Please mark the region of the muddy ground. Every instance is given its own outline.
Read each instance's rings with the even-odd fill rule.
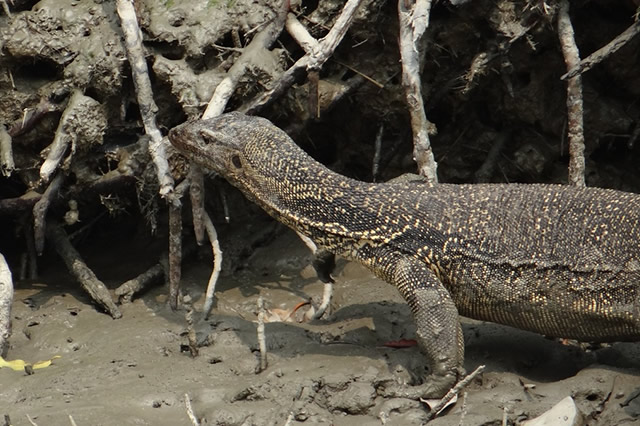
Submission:
[[[309,265],[310,253],[293,233],[268,221],[227,185],[207,179],[207,208],[218,228],[225,257],[213,317],[196,328],[203,346],[195,359],[188,352],[184,311],[172,312],[167,306],[167,286],[154,287],[122,307],[123,318],[114,320],[98,309],[67,272],[49,241],[39,257],[33,248],[33,207],[56,175],[62,182],[45,215],[48,223],[63,222],[74,246],[111,291],[158,262],[167,246],[167,204],[159,196],[114,3],[98,0],[9,0],[12,17],[0,13],[0,122],[11,136],[15,168],[0,175],[0,249],[13,271],[16,289],[12,315],[13,331],[6,358],[36,361],[62,356],[33,375],[0,368],[0,413],[14,425],[70,425],[70,415],[77,425],[187,425],[185,393],[203,425],[333,424],[338,425],[420,425],[427,410],[413,401],[385,399],[378,394],[388,381],[412,382],[422,376],[422,358],[416,348],[390,348],[384,343],[414,337],[409,311],[395,290],[355,264],[339,263],[331,315],[315,322],[271,322],[266,325],[269,367],[257,375],[256,303],[261,294],[269,309],[287,309],[312,297],[317,304],[323,288]],[[523,182],[566,183],[568,159],[564,64],[556,30],[558,2],[530,0],[434,1],[430,25],[419,47],[423,60],[423,97],[435,132],[430,136],[441,182]],[[394,1],[366,0],[342,43],[320,72],[318,90],[303,75],[279,100],[259,113],[287,130],[305,150],[336,171],[366,181],[383,181],[415,168],[398,51],[397,5]],[[603,349],[566,343],[506,327],[464,320],[467,371],[486,363],[487,371],[467,388],[467,395],[430,425],[513,425],[543,413],[565,397],[572,396],[590,425],[639,424],[640,397],[622,406],[640,385],[640,345],[619,343]],[[162,132],[202,114],[213,90],[258,30],[273,19],[280,1],[145,0],[136,2]],[[587,185],[640,192],[640,36],[583,75]],[[582,58],[597,50],[635,23],[638,1],[572,0],[570,15]],[[304,52],[286,31],[242,78],[226,110],[240,109],[271,86]],[[297,17],[316,39],[325,36],[345,2],[336,0],[290,2]],[[77,143],[47,180],[39,172],[74,95],[83,100],[68,126]],[[184,259],[183,287],[200,311],[211,266],[209,248]],[[184,178],[187,165],[174,155],[169,159],[177,182]],[[189,201],[184,199],[185,245],[191,244]],[[324,110],[314,119],[310,96],[317,90]],[[381,156],[374,172],[375,138],[382,126]],[[220,189],[230,204],[231,225],[225,225]]]
[[[339,264],[331,316],[311,323],[266,323],[269,368],[257,375],[256,301],[262,294],[268,307],[286,309],[311,297],[319,299],[323,285],[315,278],[307,249],[292,232],[280,228],[274,240],[254,252],[241,270],[220,280],[215,312],[209,321],[197,327],[200,340],[209,335],[210,344],[201,348],[199,356],[193,359],[186,348],[184,314],[167,308],[167,287],[154,288],[122,308],[123,317],[117,321],[96,310],[85,295],[59,265],[50,265],[39,281],[17,283],[10,357],[34,361],[60,355],[53,365],[29,375],[5,368],[0,370],[0,413],[10,415],[13,425],[29,425],[27,415],[39,425],[68,425],[70,414],[78,425],[190,425],[183,400],[186,392],[202,425],[284,425],[291,414],[295,424],[381,425],[381,412],[388,412],[388,425],[418,425],[427,411],[409,400],[390,400],[377,396],[376,390],[384,381],[409,381],[422,370],[421,356],[415,347],[400,349],[385,347],[385,342],[412,338],[414,332],[409,310],[394,288],[378,280],[355,263]],[[638,424],[621,405],[640,382],[640,346],[619,343],[593,352],[507,327],[465,320],[466,368],[470,371],[482,363],[488,365],[485,373],[468,387],[466,399],[429,424],[438,425],[501,425],[504,417],[509,425],[543,413],[565,397],[571,395],[592,426]],[[103,250],[93,247],[87,260],[108,283],[118,283],[140,270],[142,263],[134,253],[154,252],[142,239],[133,244],[121,240],[110,247],[121,256],[105,258]],[[210,260],[205,257],[187,262],[183,284],[201,309],[205,282],[210,272]],[[223,240],[223,248],[234,244]]]

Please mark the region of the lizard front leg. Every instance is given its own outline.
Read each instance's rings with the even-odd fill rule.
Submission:
[[[438,398],[443,396],[456,382],[463,373],[464,342],[457,309],[449,293],[431,270],[422,261],[406,256],[400,258],[396,263],[390,278],[410,307],[416,324],[416,335],[419,348],[426,357],[430,370],[430,375],[421,386],[387,386],[383,392],[384,396],[416,399],[421,398]]]

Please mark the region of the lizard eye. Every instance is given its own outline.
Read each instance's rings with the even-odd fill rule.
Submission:
[[[241,168],[242,166],[240,158],[238,155],[234,155],[231,157],[231,161],[233,165],[237,168]]]

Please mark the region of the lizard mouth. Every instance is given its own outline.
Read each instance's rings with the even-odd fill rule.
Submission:
[[[228,170],[228,159],[243,148],[239,142],[245,139],[233,134],[233,128],[227,125],[224,115],[212,119],[187,122],[172,129],[168,135],[171,144],[191,161],[201,166],[224,176]]]

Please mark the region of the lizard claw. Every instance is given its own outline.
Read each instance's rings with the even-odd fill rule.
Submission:
[[[386,398],[403,398],[415,400],[441,398],[455,385],[457,378],[454,374],[441,375],[430,375],[423,384],[414,386],[392,382],[381,382],[377,389],[378,394]]]

